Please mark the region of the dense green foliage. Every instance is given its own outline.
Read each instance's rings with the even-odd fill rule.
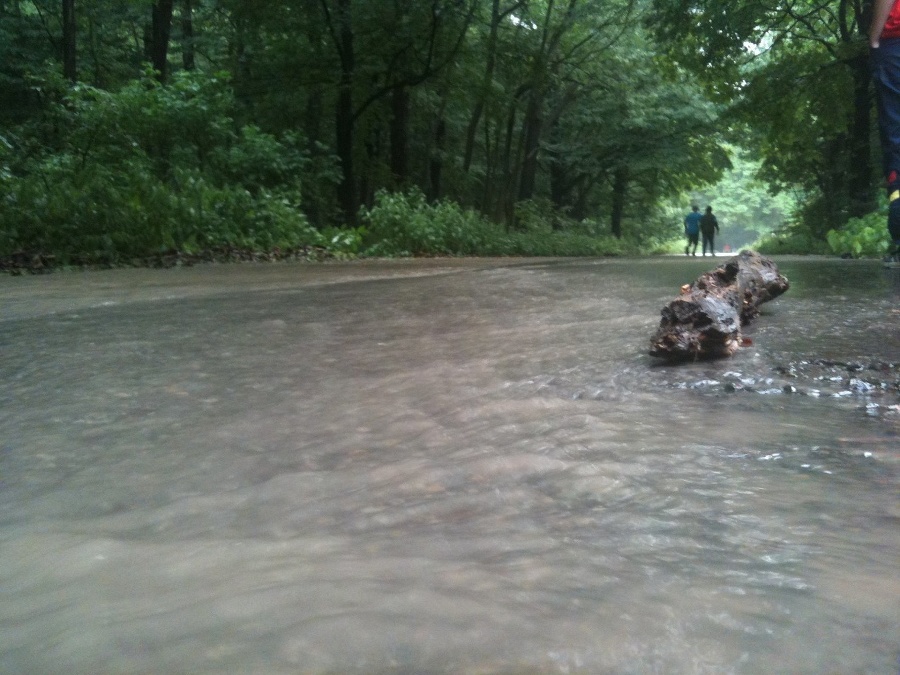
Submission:
[[[40,0],[1,0],[0,5],[0,256],[19,251],[48,252],[63,261],[117,261],[168,251],[197,252],[224,246],[256,250],[312,249],[332,255],[602,254],[662,250],[681,237],[681,218],[690,200],[713,203],[734,248],[770,232],[792,216],[792,237],[778,240],[805,243],[807,253],[825,245],[826,233],[876,208],[869,79],[860,80],[859,18],[845,2],[793,3],[790,10],[741,1],[725,14],[713,0],[292,0],[278,3],[195,0],[138,0],[47,3]]]
[[[293,199],[299,194],[299,185],[307,159],[290,136],[279,140],[251,125],[236,126],[232,117],[235,105],[226,79],[181,73],[166,87],[151,77],[133,81],[114,93],[81,84],[68,88],[53,80],[43,82],[43,93],[54,100],[19,138],[7,136],[3,161],[4,208],[0,212],[1,247],[6,250],[52,251],[64,260],[112,261],[170,249],[192,251],[227,245],[242,247],[287,248],[318,244],[321,239]]]
[[[851,219],[842,229],[828,231],[827,240],[832,252],[841,256],[862,257],[882,256],[889,251],[890,238],[884,224],[886,217],[883,213],[877,212],[861,218]]]
[[[762,236],[752,247],[761,253],[770,255],[785,254],[805,254],[824,255],[829,253],[829,248],[826,242],[819,238],[815,237],[805,228],[788,228],[785,230],[773,232]]]
[[[670,57],[696,74],[710,95],[726,107],[722,119],[733,132],[732,141],[754,152],[761,165],[760,177],[776,192],[793,191],[801,196],[788,236],[777,236],[772,240],[807,242],[818,248],[830,230],[840,229],[849,219],[862,217],[877,209],[880,160],[874,116],[874,96],[868,60],[867,31],[872,1],[848,2],[837,0],[801,0],[783,3],[736,0],[725,7],[717,0],[655,0],[654,28]]]
[[[691,202],[703,208],[708,205],[712,206],[722,231],[716,238],[717,246],[726,246],[736,251],[746,247],[754,247],[757,241],[775,231],[780,231],[795,209],[795,200],[786,191],[776,195],[770,194],[758,178],[761,163],[748,152],[737,148],[730,148],[732,152],[731,160],[732,166],[716,184],[692,191],[688,196]],[[687,212],[689,205],[686,197],[678,204],[682,216]],[[814,252],[806,248],[803,252]]]
[[[464,209],[454,202],[445,199],[430,205],[420,190],[413,189],[405,193],[379,192],[374,207],[363,211],[365,237],[370,243],[365,254],[378,256],[446,255],[542,256],[613,255],[637,250],[636,246],[610,236],[598,236],[591,232],[574,228],[555,233],[550,232],[550,219],[528,214],[523,215],[524,228],[510,232],[470,209]]]

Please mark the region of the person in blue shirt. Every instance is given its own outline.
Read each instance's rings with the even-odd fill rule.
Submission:
[[[685,233],[687,237],[687,245],[685,248],[685,254],[695,256],[699,241],[700,223],[702,217],[700,213],[698,205],[692,205],[692,211],[684,218],[684,223]]]

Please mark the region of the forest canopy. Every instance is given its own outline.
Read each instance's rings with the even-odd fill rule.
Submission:
[[[62,261],[112,262],[172,251],[239,249],[348,255],[485,254],[597,254],[664,250],[681,235],[681,218],[691,201],[712,203],[737,246],[777,230],[774,240],[805,252],[824,251],[827,239],[848,247],[845,232],[867,229],[878,252],[879,162],[865,34],[867,4],[832,0],[781,2],[694,0],[231,0],[0,0],[0,255],[41,252]]]

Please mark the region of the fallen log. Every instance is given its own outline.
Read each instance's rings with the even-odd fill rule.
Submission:
[[[783,294],[789,287],[788,279],[780,274],[774,262],[754,252],[745,250],[710,272],[703,273],[693,284],[682,286],[681,295],[662,309],[660,325],[651,342],[649,355],[674,361],[681,360],[718,358],[732,355],[743,343],[741,328],[759,315],[759,305]]]

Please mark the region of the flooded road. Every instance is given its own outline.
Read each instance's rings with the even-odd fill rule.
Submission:
[[[39,278],[0,278],[0,671],[7,673],[898,673],[900,631],[900,274],[863,261],[776,259],[792,290],[767,306],[749,333],[753,343],[728,360],[666,367],[645,355],[662,307],[713,262],[667,258],[632,260],[457,260],[208,266],[186,269],[61,273]]]

